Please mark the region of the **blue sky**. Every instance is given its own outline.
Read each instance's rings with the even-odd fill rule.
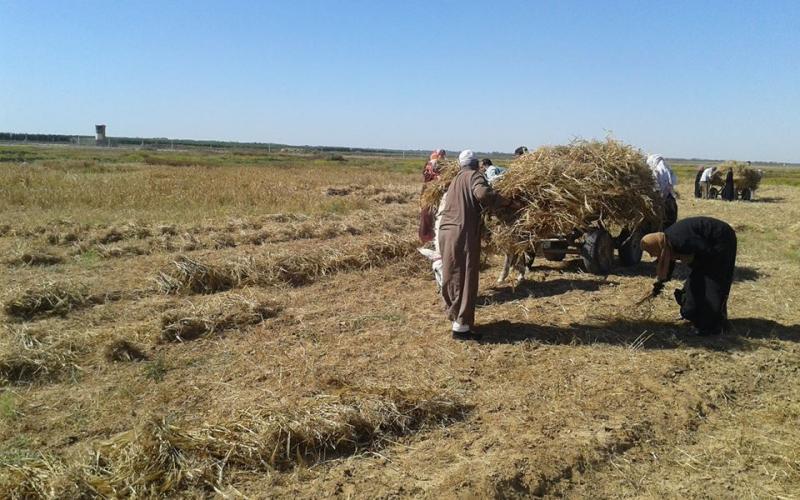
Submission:
[[[609,134],[647,150],[670,156],[800,162],[800,1],[735,2],[555,1],[542,2],[396,1],[281,1],[46,2],[0,0],[0,131],[92,134],[94,123],[108,123],[108,135],[231,140],[368,147],[472,149],[510,151],[517,146],[563,143],[574,137],[601,138]]]

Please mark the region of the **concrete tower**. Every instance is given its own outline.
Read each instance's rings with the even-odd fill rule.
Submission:
[[[106,145],[107,140],[106,139],[106,124],[100,124],[95,126],[96,134],[96,145]]]

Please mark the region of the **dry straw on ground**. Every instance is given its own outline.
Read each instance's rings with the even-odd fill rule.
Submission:
[[[115,339],[106,345],[104,349],[104,357],[110,362],[125,362],[146,360],[147,357],[140,347],[124,339]]]
[[[38,316],[55,315],[64,316],[74,309],[90,305],[90,298],[84,286],[69,283],[47,282],[39,286],[20,291],[12,295],[4,304],[4,310],[8,316],[24,320],[29,320]]]
[[[205,264],[184,256],[180,256],[173,263],[173,270],[159,273],[156,278],[156,282],[160,290],[164,293],[198,293],[203,294],[214,293],[230,289],[236,285],[236,280],[227,270]]]
[[[266,285],[285,284],[300,286],[310,283],[321,277],[345,271],[360,270],[382,266],[413,253],[415,249],[414,241],[391,235],[384,235],[374,242],[370,241],[352,245],[332,245],[300,253],[294,251],[265,257],[247,257],[219,265],[210,265],[182,256],[173,262],[173,268],[159,273],[156,278],[157,287],[164,293],[172,294],[183,293],[212,294],[243,285]]]
[[[77,368],[77,363],[80,355],[85,348],[80,346],[72,339],[56,339],[45,336],[33,335],[25,325],[19,326],[6,326],[0,346],[0,383],[10,383],[15,384],[54,379]]]
[[[265,281],[271,283],[287,283],[294,286],[300,286],[312,282],[321,277],[343,271],[362,270],[374,267],[380,267],[414,252],[415,248],[414,242],[393,236],[385,236],[378,241],[354,246],[343,247],[331,247],[301,254],[297,253],[289,253],[275,258],[262,269]]]
[[[390,441],[424,428],[446,424],[462,418],[468,409],[459,395],[422,388],[404,389],[388,388],[336,396],[316,396],[292,408],[258,408],[240,412],[229,419],[194,427],[166,418],[152,419],[135,429],[120,434],[97,445],[86,461],[68,464],[48,457],[18,461],[0,472],[0,486],[7,497],[23,498],[29,495],[51,497],[82,492],[113,498],[128,496],[143,498],[156,497],[188,491],[211,492],[226,485],[237,470],[259,471],[288,469],[297,465],[309,465],[331,458],[352,455],[378,448]]]
[[[202,336],[257,324],[280,313],[281,307],[274,302],[256,299],[237,294],[214,297],[206,303],[183,310],[169,311],[162,316],[160,339],[170,342],[192,340]]]
[[[142,291],[122,291],[116,290],[103,293],[90,294],[85,285],[67,282],[47,282],[30,288],[13,292],[3,305],[4,312],[11,318],[18,320],[27,321],[49,316],[65,316],[74,310],[118,300],[127,297],[137,297],[141,295]]]
[[[32,266],[49,266],[62,263],[64,261],[63,257],[54,254],[45,250],[30,250],[21,252],[9,259],[7,263],[12,266],[21,266],[25,265]]]

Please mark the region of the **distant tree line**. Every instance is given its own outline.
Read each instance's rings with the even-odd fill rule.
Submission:
[[[270,150],[277,153],[282,150],[296,152],[398,155],[422,156],[427,155],[427,151],[419,150],[405,150],[370,148],[358,148],[334,146],[313,146],[305,145],[301,146],[275,143],[245,142],[158,138],[124,137],[108,137],[102,146],[116,146],[133,147],[137,146],[152,149],[179,147],[183,148],[248,149]],[[87,135],[46,134],[0,132],[0,141],[68,144],[89,145],[94,144],[95,137]]]

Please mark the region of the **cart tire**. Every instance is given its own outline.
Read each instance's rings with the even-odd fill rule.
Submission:
[[[609,233],[604,229],[600,228],[586,233],[584,236],[584,242],[581,248],[581,256],[586,270],[594,274],[603,275],[607,275],[610,271],[613,264],[614,246],[613,240]]]
[[[618,252],[621,264],[626,267],[633,266],[641,262],[643,252],[641,245],[642,233],[638,230],[634,231],[632,235],[628,236],[630,234],[626,229],[619,237],[620,244]]]
[[[741,190],[741,194],[740,199],[746,201],[750,201],[752,198],[752,193],[750,189],[749,188],[745,188]]]
[[[715,199],[718,197],[719,193],[718,189],[713,187],[709,189],[709,198],[714,199]]]

